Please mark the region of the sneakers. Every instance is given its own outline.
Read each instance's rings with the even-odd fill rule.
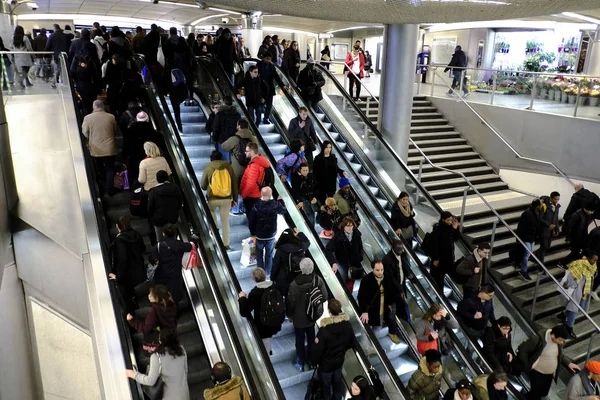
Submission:
[[[362,103],[362,100],[360,98],[356,98],[355,101],[357,103]]]
[[[225,246],[225,250],[228,252],[231,252],[232,250],[230,246]]]
[[[519,277],[526,281],[531,281],[533,280],[527,272],[519,271],[518,273]]]
[[[597,292],[593,291],[591,293],[591,297],[596,301],[600,301],[600,297],[599,297]]]
[[[391,334],[392,333],[388,334],[388,336],[392,341],[393,343],[398,344],[401,342],[399,336],[395,334]]]
[[[293,365],[297,368],[299,372],[303,372],[304,370],[304,365],[297,359],[295,359],[293,363]]]
[[[470,94],[470,92],[465,92],[467,93],[464,93],[462,97],[465,98],[469,96]]]

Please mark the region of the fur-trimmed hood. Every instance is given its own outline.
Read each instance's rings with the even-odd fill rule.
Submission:
[[[204,392],[204,400],[215,400],[219,399],[223,396],[227,395],[230,392],[234,392],[236,397],[231,397],[238,399],[239,395],[240,386],[242,385],[242,381],[241,377],[233,376],[230,380],[223,384],[206,390]]]
[[[323,328],[329,325],[342,322],[345,321],[349,321],[349,317],[346,313],[342,312],[340,314],[335,316],[333,315],[329,317],[323,318],[320,322],[320,327]]]
[[[420,360],[419,367],[420,371],[427,376],[435,376],[433,375],[431,375],[428,368],[426,358],[424,357]],[[441,375],[443,370],[443,368],[440,364],[440,367],[438,371],[435,375]]]

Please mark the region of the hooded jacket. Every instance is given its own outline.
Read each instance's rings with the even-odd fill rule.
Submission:
[[[600,201],[597,195],[589,190],[584,188],[583,188],[573,194],[565,212],[563,217],[564,221],[564,227],[568,224],[569,220],[573,214],[582,208],[586,203],[591,202],[592,204],[596,204]]]
[[[541,211],[532,206],[523,212],[520,218],[517,228],[517,233],[522,241],[532,243],[530,242],[534,242],[539,233],[541,221]]]
[[[483,353],[486,359],[491,365],[494,370],[501,368],[508,373],[516,374],[515,372],[510,370],[512,368],[506,368],[511,364],[508,360],[507,352],[513,355],[513,362],[516,358],[516,355],[512,347],[512,343],[511,334],[509,333],[508,338],[504,336],[496,324],[492,324],[492,327],[486,327],[482,340],[483,344]]]
[[[309,319],[306,313],[307,307],[306,298],[305,294],[315,286],[319,288],[323,296],[323,302],[328,301],[328,293],[324,282],[319,276],[314,273],[307,275],[301,274],[297,276],[291,284],[289,290],[286,300],[286,313],[288,317],[292,322],[295,328],[307,328],[315,325],[315,323]]]
[[[308,239],[304,233],[300,232],[296,236],[301,242],[300,244],[292,243],[276,244],[276,248],[275,255],[273,260],[272,269],[270,277],[282,294],[282,295],[287,296],[290,284],[299,274],[295,273],[290,270],[290,255],[294,253],[305,252],[309,249],[310,243]]]
[[[139,284],[145,281],[145,268],[143,254],[145,251],[145,245],[142,236],[137,232],[133,230],[132,231],[120,232],[116,237],[113,243],[113,272],[116,276],[118,282],[122,285],[130,287],[134,287]]]
[[[262,182],[264,175],[264,168],[270,168],[270,163],[263,155],[259,155],[252,159],[249,163],[245,170],[240,183],[240,188],[239,192],[242,198],[261,198],[261,189],[258,184]]]
[[[179,211],[182,207],[182,200],[183,202],[181,191],[177,185],[167,181],[155,187],[150,191],[148,201],[148,211],[154,225],[157,226],[163,226],[168,223],[175,224],[179,217]]]
[[[352,217],[357,224],[361,223],[358,214],[357,199],[352,191],[346,192],[341,188],[333,197],[336,201],[338,208],[344,217],[348,216]]]
[[[252,142],[258,144],[257,139],[249,129],[240,129],[234,134],[236,135],[230,137],[221,144],[223,151],[228,151],[232,153],[232,165],[235,175],[238,179],[242,177],[247,166],[242,166],[239,162],[237,156],[239,151],[240,138],[244,139],[248,139]],[[241,153],[245,155],[245,149],[241,149]]]
[[[170,72],[172,69],[177,68],[181,70],[186,77],[188,79],[192,69],[191,52],[184,38],[174,35],[168,38],[164,43],[162,47],[165,58],[166,64],[165,68]],[[149,33],[145,42],[148,42]],[[169,75],[169,82],[171,82]]]
[[[118,36],[116,37],[112,37],[108,44],[108,49],[109,59],[112,59],[112,55],[118,54],[123,56],[127,59],[131,59],[131,55],[132,55],[129,42],[126,38]]]
[[[145,320],[139,320],[134,317],[132,320],[128,321],[129,325],[137,331],[146,335],[150,333],[158,327],[162,330],[175,330],[177,325],[177,306],[173,304],[166,306],[156,303],[151,303],[150,309],[147,314]]]
[[[322,88],[325,84],[325,80],[321,72],[315,68],[306,67],[300,72],[297,79],[297,83],[302,98],[306,100],[319,101],[323,99]]]
[[[261,321],[262,299],[263,294],[274,285],[272,281],[264,281],[258,283],[250,292],[247,297],[239,297],[240,314],[244,317],[249,318],[253,318],[260,336],[262,339],[271,337],[281,330],[281,325],[275,327],[263,325]]]
[[[455,247],[454,242],[458,240],[460,233],[458,229],[454,229],[451,225],[448,225],[443,222],[439,222],[432,232],[432,244],[430,257],[432,261],[440,261],[440,263],[452,265],[454,263],[455,253]]]
[[[540,221],[541,225],[541,235],[546,237],[551,236],[554,234],[558,235],[559,231],[559,214],[561,206],[559,203],[555,206],[552,205],[548,196],[544,196],[541,198],[542,202],[542,216]],[[550,225],[556,225],[552,231],[549,228]]]
[[[418,369],[414,372],[409,381],[407,389],[411,400],[439,400],[439,392],[441,387],[442,373],[443,367],[441,366],[436,374],[432,376],[429,372],[425,356],[420,360]]]
[[[265,200],[259,199],[254,205],[253,209],[248,213],[248,222],[251,235],[260,240],[270,240],[275,238],[277,233],[277,218],[279,214],[284,214],[286,210],[283,200]]]
[[[204,190],[208,190],[207,197],[209,201],[215,199],[221,199],[220,197],[216,197],[213,193],[210,183],[212,179],[213,173],[218,170],[226,169],[230,176],[231,184],[231,195],[226,198],[231,198],[237,201],[238,195],[238,190],[237,179],[232,167],[231,164],[226,161],[222,160],[213,160],[207,164],[202,174],[201,187]]]
[[[342,367],[345,357],[347,351],[355,346],[356,341],[351,323],[349,321],[349,317],[346,313],[342,312],[339,314],[324,318],[320,322],[320,327],[315,342],[312,346],[310,358],[312,365],[318,365],[319,371],[327,373],[332,372]]]
[[[204,400],[249,400],[251,399],[250,395],[246,389],[242,384],[242,378],[234,375],[231,379],[223,384],[213,387],[214,388],[205,389],[204,394]]]
[[[241,116],[234,106],[222,106],[219,110],[215,117],[214,122],[212,125],[213,140],[221,144],[236,134],[237,127],[237,123],[241,118]]]
[[[380,326],[380,307],[381,297],[380,288],[374,273],[370,271],[361,281],[357,297],[360,314],[368,313],[369,321],[369,326]],[[387,277],[384,272],[384,276],[381,284],[384,286],[384,313],[388,312],[388,306],[397,302],[400,298],[402,291],[399,285],[392,277],[388,276]]]
[[[446,72],[450,69],[449,67],[461,67],[459,68],[452,68],[453,73],[461,72],[467,65],[467,58],[465,53],[461,50],[456,50],[453,54],[451,60],[448,65],[449,66],[443,71]]]
[[[349,241],[343,229],[342,229],[335,232],[333,239],[329,241],[326,247],[326,256],[330,264],[338,263],[346,267],[352,266],[359,266],[362,264],[363,256],[363,245],[361,232],[357,229],[353,229],[352,241]]]

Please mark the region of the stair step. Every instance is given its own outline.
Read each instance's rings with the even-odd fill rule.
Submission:
[[[442,125],[448,124],[448,120],[441,118],[433,118],[431,119],[412,119],[411,122],[411,127],[421,126]]]
[[[470,151],[465,152],[459,152],[448,154],[440,154],[432,155],[428,157],[433,163],[458,160],[481,159],[478,153]],[[408,157],[408,165],[420,164],[419,163],[422,157],[421,155],[418,156]]]
[[[461,145],[456,145],[436,147],[432,147],[418,148],[421,150],[427,155],[444,154],[450,152],[461,152],[472,151],[474,152],[471,146],[467,144],[459,144]],[[409,147],[409,156],[415,156],[421,154],[417,148],[413,146],[413,148]]]
[[[413,114],[420,113],[429,113],[436,112],[437,110],[437,108],[433,106],[418,106],[412,108]]]
[[[447,138],[449,139],[425,140],[412,140],[413,143],[410,143],[409,148],[415,145],[423,149],[429,147],[443,147],[468,144],[464,138]]]
[[[441,162],[436,162],[436,166],[451,169],[458,167],[487,167],[487,163],[483,159],[479,158],[474,159],[453,161]],[[423,173],[430,172],[439,171],[438,169],[424,162],[423,165]],[[413,163],[411,166],[409,161],[409,167],[413,173],[418,173],[419,166],[417,160],[417,163]]]
[[[465,220],[463,224],[463,232],[467,233],[471,231],[481,230],[483,228],[491,228],[494,221],[498,220],[494,214],[493,216],[489,216],[475,219],[471,220]],[[513,211],[515,212],[503,213],[499,213],[506,222],[511,223],[518,222],[519,219],[523,211]],[[501,226],[500,221],[497,226],[499,227]]]
[[[442,113],[436,112],[424,112],[414,113],[414,111],[411,115],[411,120],[433,119],[442,119],[443,117]]]
[[[429,192],[436,190],[455,188],[464,188],[468,187],[468,185],[461,176],[457,178],[440,180],[429,182],[424,182],[423,185]],[[470,178],[470,181],[477,186],[477,184],[497,182],[502,182],[499,176],[495,174],[488,174],[484,175],[478,175]]]
[[[469,178],[474,176],[492,173],[495,171],[492,168],[486,165],[481,167],[464,168],[454,169],[454,171],[462,173]],[[436,170],[432,172],[422,173],[421,180],[422,182],[431,181],[453,177],[458,176],[450,172],[442,171],[438,171]]]
[[[430,194],[435,200],[451,198],[463,195],[463,189],[459,188],[451,188],[449,189],[444,189],[429,191]],[[488,183],[478,184],[474,185],[477,190],[482,193],[487,192],[494,191],[498,191],[508,189],[508,185],[501,181]],[[475,193],[473,189],[469,189],[467,194],[473,194]]]
[[[410,132],[413,133],[422,133],[439,132],[454,131],[454,127],[450,125],[446,124],[441,124],[443,125],[420,126],[413,126],[410,128]]]
[[[410,137],[413,141],[417,142],[426,141],[434,141],[442,139],[455,139],[462,138],[459,132],[453,131],[444,131],[442,132],[416,133],[411,132]]]

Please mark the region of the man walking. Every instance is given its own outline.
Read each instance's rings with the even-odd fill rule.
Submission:
[[[550,197],[546,196],[542,196],[540,200],[542,201],[542,216],[540,221],[541,225],[540,236],[540,247],[536,253],[537,258],[542,262],[544,262],[546,252],[550,249],[553,238],[557,237],[559,233],[559,212],[561,205],[559,204],[560,198],[560,194],[555,191],[550,194]]]
[[[164,237],[162,234],[163,228],[166,224],[176,224],[179,217],[179,212],[183,204],[183,200],[181,191],[177,185],[168,181],[169,176],[167,171],[161,170],[156,173],[156,177],[158,184],[149,192],[148,205],[148,214],[155,232],[157,242],[161,242]]]
[[[494,324],[496,320],[492,298],[493,298],[495,290],[493,286],[487,284],[482,286],[476,297],[464,298],[459,304],[457,310],[459,315],[463,321],[466,332],[475,342],[483,336],[485,329],[490,321]]]
[[[569,263],[582,257],[582,251],[586,250],[588,246],[588,235],[589,225],[593,220],[592,216],[594,212],[592,204],[588,202],[578,211],[573,214],[569,220],[567,230],[567,238],[570,242],[570,253],[560,262],[558,266],[565,270]]]
[[[88,146],[90,154],[93,158],[96,172],[101,179],[102,184],[100,186],[101,192],[112,189],[113,180],[115,172],[114,168],[115,156],[117,154],[115,138],[117,127],[116,118],[111,114],[104,111],[104,103],[100,100],[93,101],[93,112],[83,118],[82,133],[88,140]]]
[[[462,46],[456,46],[455,51],[448,66],[444,71],[445,72],[452,69],[453,78],[452,87],[454,89],[458,89],[460,85],[461,77],[467,65],[467,59],[466,55],[462,50]],[[468,96],[467,80],[466,75],[463,78],[463,82],[462,86],[463,96],[464,97]],[[449,90],[447,94],[449,95],[453,95],[452,90]]]
[[[536,238],[538,235],[541,223],[541,213],[542,205],[539,199],[532,200],[532,202],[530,207],[522,213],[516,231],[519,237],[525,244],[527,250],[523,249],[523,256],[522,258],[519,272],[519,276],[526,281],[531,281],[532,279],[528,273],[528,263],[530,256],[530,252],[533,252]],[[516,246],[520,246],[519,242]]]
[[[243,174],[240,184],[239,194],[241,195],[248,217],[254,205],[261,196],[261,183],[264,182],[267,171],[270,167],[269,161],[263,156],[258,154],[258,147],[256,143],[251,142],[246,145],[245,155],[250,160]]]
[[[460,276],[464,277],[465,281],[462,286],[463,290],[463,298],[467,298],[476,296],[483,284],[487,283],[487,276],[488,260],[491,249],[490,245],[486,242],[479,244],[472,254],[466,256],[458,265],[456,269],[456,274]]]

